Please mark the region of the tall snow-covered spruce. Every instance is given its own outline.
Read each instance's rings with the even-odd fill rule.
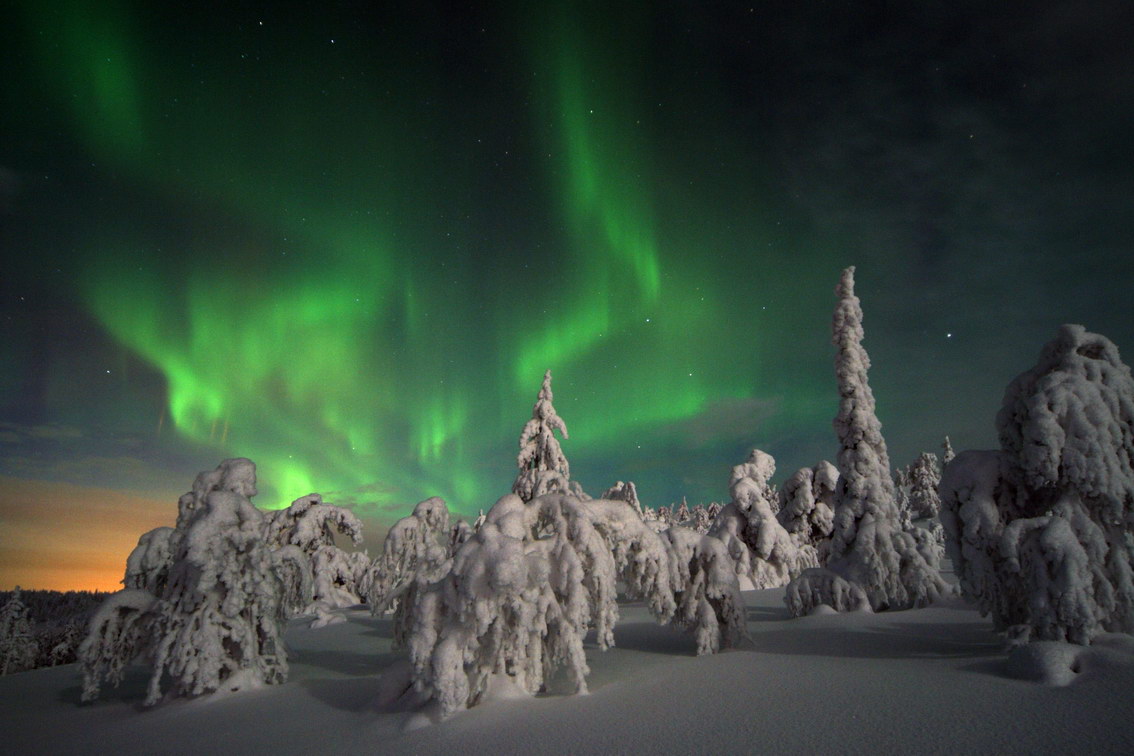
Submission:
[[[860,302],[854,291],[854,266],[843,271],[836,293],[838,300],[834,313],[832,331],[836,352],[835,365],[840,405],[833,425],[841,447],[836,461],[840,476],[827,568],[806,570],[789,585],[785,600],[793,614],[802,616],[823,603],[839,611],[859,608],[867,604],[872,610],[899,609],[926,605],[948,590],[947,584],[919,552],[912,536],[904,531],[900,519],[887,449],[876,413],[875,401],[866,376],[871,363],[863,345],[863,315]]]
[[[532,417],[525,425],[518,440],[520,449],[517,459],[517,465],[520,471],[512,487],[513,492],[526,502],[545,493],[562,492],[582,496],[582,490],[578,483],[570,481],[569,464],[553,432],[558,430],[565,439],[569,438],[567,428],[552,404],[551,371],[547,369],[532,412]]]
[[[1064,325],[1043,349],[1037,365],[1009,383],[997,421],[1001,451],[964,451],[946,466],[941,485],[941,518],[947,537],[946,547],[956,567],[963,594],[1015,642],[1050,640],[1087,644],[1102,631],[1134,633],[1134,382],[1114,343],[1077,325]]]

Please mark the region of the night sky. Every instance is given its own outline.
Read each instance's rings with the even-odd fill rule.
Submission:
[[[283,4],[58,3],[35,0],[0,16],[0,588],[114,588],[139,533],[174,520],[177,496],[226,456],[249,456],[259,465],[260,507],[275,508],[314,490],[364,516],[374,554],[382,528],[432,494],[469,516],[510,490],[519,435],[549,367],[573,477],[595,496],[618,480],[634,480],[647,506],[726,499],[728,470],[756,446],[776,456],[780,479],[835,453],[836,392],[829,327],[840,269],[856,264],[877,406],[894,463],[905,465],[950,434],[956,449],[995,446],[994,415],[1008,380],[1031,365],[1060,322],[1081,323],[1134,353],[1131,289],[1134,282],[1134,6],[1128,2],[670,2],[462,4],[409,3]]]

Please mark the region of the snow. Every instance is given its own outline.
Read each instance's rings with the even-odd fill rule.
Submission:
[[[392,621],[359,608],[334,610],[346,621],[316,631],[302,618],[290,622],[285,638],[292,654],[288,682],[227,695],[173,701],[142,711],[148,669],[131,666],[120,689],[107,689],[95,705],[78,705],[81,677],[75,664],[0,677],[0,722],[7,753],[381,753],[385,754],[706,753],[850,753],[1134,753],[1134,719],[1130,718],[1129,695],[1134,688],[1134,642],[1127,636],[1103,635],[1088,649],[1046,643],[1038,661],[1010,663],[989,621],[954,597],[924,609],[789,618],[782,588],[744,593],[750,646],[698,658],[694,638],[658,624],[641,603],[622,604],[613,648],[601,653],[591,638],[586,645],[590,695],[574,696],[561,678],[546,695],[512,699],[496,688],[483,704],[438,723],[397,696],[409,678],[403,654],[392,652]],[[1047,684],[1013,677],[1063,665],[1072,677]]]

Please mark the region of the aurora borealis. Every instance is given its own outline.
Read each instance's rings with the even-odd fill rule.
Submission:
[[[723,498],[728,469],[756,445],[776,456],[781,478],[834,452],[835,391],[828,329],[839,270],[857,264],[875,396],[895,461],[905,463],[950,434],[957,449],[994,444],[993,417],[1006,381],[1028,367],[1060,322],[1079,322],[1134,351],[1127,296],[1133,279],[1130,149],[1132,74],[1121,36],[1132,14],[1122,3],[1029,4],[1027,14],[962,2],[892,12],[880,5],[665,3],[333,5],[228,4],[208,11],[133,3],[23,2],[2,27],[4,141],[0,146],[0,355],[0,524],[34,481],[168,501],[225,456],[249,456],[259,465],[260,507],[277,507],[314,490],[386,525],[432,494],[467,516],[491,505],[514,479],[516,443],[546,369],[554,371],[555,405],[572,433],[564,445],[575,478],[593,495],[619,480],[634,480],[647,505]],[[0,575],[15,574],[16,558],[0,544]],[[127,542],[153,524],[123,521]]]

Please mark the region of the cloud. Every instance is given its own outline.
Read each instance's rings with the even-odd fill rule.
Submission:
[[[699,449],[712,445],[717,446],[751,438],[760,424],[769,420],[781,411],[781,400],[743,397],[724,399],[709,403],[702,412],[676,425],[676,432],[684,441],[684,445],[690,449]]]
[[[0,442],[7,443],[23,443],[31,440],[50,441],[69,441],[84,438],[85,434],[81,429],[71,426],[52,424],[30,425],[23,425],[7,422],[0,422]]]

